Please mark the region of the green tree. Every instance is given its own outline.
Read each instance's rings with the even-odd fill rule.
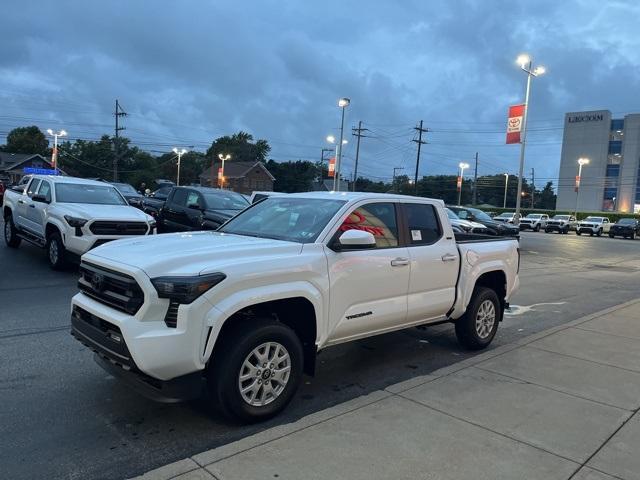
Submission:
[[[274,191],[290,193],[311,191],[314,182],[318,179],[320,171],[318,165],[312,162],[303,160],[283,162],[277,162],[273,160],[269,160],[266,164],[267,168],[276,179],[274,186]]]
[[[1,150],[11,153],[36,154],[47,156],[49,151],[47,139],[37,126],[29,126],[27,127],[19,127],[12,130],[7,136],[7,143]]]
[[[556,206],[556,201],[557,197],[554,191],[552,182],[548,181],[543,189],[539,191],[536,191],[536,197],[535,204],[537,208],[549,210],[555,210]]]
[[[260,139],[254,142],[252,135],[246,132],[241,131],[230,136],[225,136],[217,138],[207,150],[206,155],[209,159],[217,160],[219,154],[231,154],[231,161],[260,161],[265,162],[269,153],[271,148],[266,140]]]

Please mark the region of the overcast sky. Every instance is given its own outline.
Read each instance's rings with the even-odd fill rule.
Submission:
[[[327,134],[337,134],[341,115],[336,103],[339,96],[351,97],[345,124],[348,134],[360,119],[371,137],[362,139],[359,172],[373,179],[390,180],[393,167],[402,167],[413,176],[416,152],[413,129],[421,119],[428,129],[419,174],[455,173],[459,161],[471,162],[477,150],[480,158],[479,174],[516,172],[520,147],[504,145],[507,106],[523,101],[526,75],[514,64],[515,57],[525,50],[549,71],[533,82],[526,167],[535,169],[539,187],[548,179],[557,182],[564,112],[606,108],[618,115],[640,111],[639,87],[640,61],[640,3],[633,1],[373,1],[176,1],[55,1],[3,0],[2,37],[0,44],[0,143],[13,127],[35,124],[43,128],[65,128],[72,138],[92,139],[113,132],[113,104],[117,97],[127,112],[125,135],[142,148],[156,153],[180,144],[204,151],[215,137],[242,129],[271,142],[271,157],[280,161],[300,159],[318,160]],[[355,139],[350,134],[342,172],[352,172],[355,154]]]

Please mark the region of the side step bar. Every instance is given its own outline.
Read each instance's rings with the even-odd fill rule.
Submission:
[[[17,234],[20,238],[38,246],[44,248],[46,245],[46,240],[34,234],[32,234],[21,230],[17,232]]]

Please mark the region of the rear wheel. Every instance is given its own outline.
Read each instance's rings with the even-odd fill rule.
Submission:
[[[458,341],[463,347],[473,350],[485,349],[492,341],[497,331],[498,324],[502,317],[501,303],[495,291],[485,287],[479,286],[474,289],[473,296],[464,315],[455,322],[455,330]]]
[[[214,403],[228,416],[247,423],[265,420],[274,416],[284,409],[293,397],[301,381],[303,361],[303,351],[301,342],[295,332],[286,325],[268,318],[258,318],[237,323],[242,328],[236,328],[226,334],[223,342],[210,363],[208,375],[208,389]]]
[[[50,235],[47,242],[47,253],[50,265],[52,269],[56,270],[60,270],[64,268],[67,264],[66,257],[66,250],[62,241],[60,234],[56,232]]]
[[[7,246],[12,248],[16,248],[21,244],[21,239],[18,235],[11,215],[10,215],[5,218],[4,233],[5,242]]]

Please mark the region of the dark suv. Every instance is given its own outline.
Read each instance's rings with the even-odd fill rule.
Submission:
[[[622,236],[623,238],[627,238],[634,239],[636,235],[640,235],[640,222],[633,218],[623,218],[618,220],[615,224],[611,226],[609,233],[609,237],[613,238],[616,236]]]
[[[460,219],[472,221],[484,225],[488,230],[487,234],[501,236],[509,236],[519,238],[520,234],[520,230],[518,226],[505,222],[495,221],[484,212],[476,208],[457,206],[448,206]]]
[[[160,232],[214,230],[231,218],[250,205],[249,201],[242,195],[231,191],[204,187],[173,187],[159,213],[157,219],[158,227]]]

